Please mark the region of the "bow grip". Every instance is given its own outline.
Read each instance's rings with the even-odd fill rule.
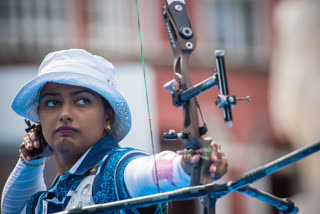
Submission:
[[[216,68],[218,80],[218,86],[220,90],[221,95],[226,96],[230,95],[229,94],[225,69],[225,65],[224,61],[225,51],[223,50],[217,50],[216,52],[215,50],[216,64]],[[225,122],[226,122],[228,127],[232,127],[232,116],[231,107],[229,103],[225,103],[227,104],[223,106],[224,118]]]

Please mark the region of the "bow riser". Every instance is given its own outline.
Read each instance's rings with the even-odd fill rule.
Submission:
[[[175,79],[179,86],[179,88],[173,92],[174,96],[179,97],[180,94],[193,86],[191,81],[189,69],[189,58],[196,45],[196,37],[192,30],[187,11],[185,5],[181,2],[176,1],[169,4],[167,2],[167,7],[163,7],[163,14],[165,25],[167,29],[170,42],[174,57],[174,69]],[[200,136],[205,133],[200,130],[197,106],[197,101],[195,97],[179,104],[183,107],[183,129],[182,136],[184,136],[183,141],[184,147],[187,149],[193,149],[206,148],[210,147],[211,140],[209,139],[205,140]],[[212,161],[201,159],[198,164],[194,168],[191,177],[190,185],[193,186],[203,184],[211,183],[211,177],[208,168]],[[203,213],[215,213],[215,201],[211,200],[204,209],[207,210]]]
[[[190,24],[188,15],[186,11],[185,5],[178,2],[173,2],[173,3],[163,8],[163,15],[169,38],[174,57],[174,65],[173,67],[176,81],[179,85],[179,89],[174,92],[176,95],[189,88],[192,87],[192,84],[189,72],[189,57],[196,46],[196,38],[192,31],[191,24]],[[193,98],[182,104],[184,121],[183,124],[184,147],[188,149],[191,148],[196,149],[204,147],[199,140],[200,136],[197,108],[196,104],[196,100],[197,99]]]

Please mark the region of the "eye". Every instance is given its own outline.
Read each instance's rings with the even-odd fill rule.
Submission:
[[[91,103],[89,99],[82,98],[80,99],[75,103],[77,103],[81,105],[90,104]]]
[[[58,101],[54,100],[48,100],[46,103],[46,105],[50,107],[54,107],[54,106],[58,105]]]

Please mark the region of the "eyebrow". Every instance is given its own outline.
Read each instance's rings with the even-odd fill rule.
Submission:
[[[45,94],[40,94],[39,100],[40,100],[44,97],[49,96],[59,96],[59,94],[57,93],[43,93]]]
[[[86,89],[84,89],[82,90],[76,91],[71,93],[72,96],[77,95],[83,93],[88,93],[94,96],[95,97],[97,97],[97,95],[91,91]],[[45,93],[40,96],[39,100],[40,100],[44,97],[48,96],[52,96],[57,97],[61,95],[59,93],[51,92],[47,92],[49,93]]]
[[[71,93],[73,95],[77,95],[83,93],[87,93],[91,94],[96,97],[97,97],[97,94],[96,94],[91,91],[87,89],[83,89],[83,90],[76,91]]]

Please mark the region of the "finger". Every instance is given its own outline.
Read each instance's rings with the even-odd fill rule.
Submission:
[[[191,164],[195,164],[199,162],[200,160],[200,156],[198,155],[190,155],[192,154],[186,156],[187,160],[187,162],[189,162]]]
[[[26,134],[23,139],[24,144],[26,149],[30,151],[31,150],[33,149],[33,144],[32,146],[31,140],[29,136],[29,134]]]
[[[181,165],[184,170],[187,174],[191,175],[192,172],[195,165],[195,163],[196,163],[201,159],[198,157],[194,157],[190,154],[186,155],[183,155],[181,161]]]
[[[213,142],[210,144],[210,146],[212,150],[210,156],[211,161],[214,163],[218,160],[218,157],[216,153],[217,149],[217,144]]]
[[[20,146],[20,151],[23,156],[27,161],[31,161],[32,159],[32,158],[29,154],[28,150],[27,150],[24,141]]]
[[[29,137],[31,141],[32,143],[33,141],[33,145],[35,148],[39,148],[40,146],[39,136],[38,135],[35,129],[32,129],[29,133]]]
[[[212,173],[210,170],[211,175],[214,179],[218,179],[222,177],[227,171],[228,167],[228,162],[226,158],[222,156],[220,164],[217,166],[216,167],[215,172]]]
[[[210,158],[213,163],[218,164],[219,164],[219,161],[221,157],[221,153],[220,153],[217,151],[213,150],[210,155]]]
[[[216,173],[216,170],[217,168],[215,164],[211,164],[209,168],[209,170],[212,178]]]
[[[220,150],[222,149],[221,148],[220,146],[216,147],[218,148],[217,150],[213,149],[210,156],[212,162],[216,164],[217,165],[219,165],[221,157],[225,156],[224,152]]]
[[[213,150],[218,150],[219,149],[219,145],[217,143],[213,142],[210,144],[210,145]]]
[[[218,158],[219,162],[218,160],[216,164],[217,168],[217,172],[219,172],[219,168],[225,164],[226,162],[227,164],[227,159],[224,152],[220,150],[218,152]]]

